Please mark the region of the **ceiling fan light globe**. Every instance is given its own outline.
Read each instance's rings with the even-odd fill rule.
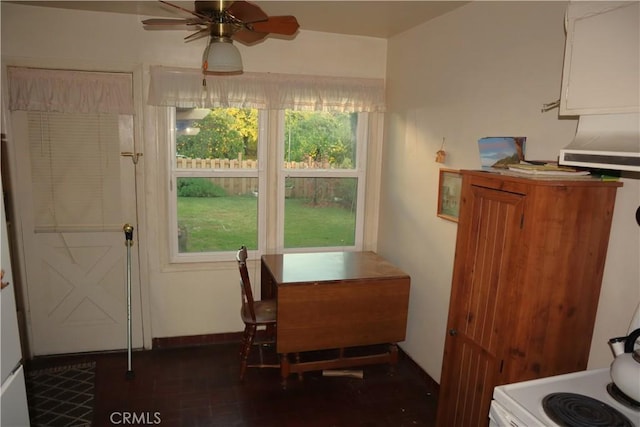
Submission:
[[[203,70],[204,74],[219,75],[226,75],[241,74],[243,71],[242,59],[239,51],[236,46],[232,43],[231,39],[221,38],[212,38],[207,48],[204,53],[203,62]]]

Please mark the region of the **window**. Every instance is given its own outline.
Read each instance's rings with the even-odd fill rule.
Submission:
[[[220,108],[216,109],[177,109],[173,111],[175,115],[172,121],[175,125],[173,134],[171,151],[171,192],[170,215],[173,219],[171,232],[174,260],[196,261],[210,258],[207,254],[234,251],[238,249],[240,242],[251,249],[258,249],[258,195],[260,190],[258,167],[258,111],[254,109]]]
[[[27,118],[33,192],[33,211],[36,230],[40,232],[120,230],[122,222],[120,152],[120,131],[130,124],[130,116],[102,113],[67,113],[28,111]]]
[[[284,178],[283,245],[284,249],[314,248],[344,248],[355,247],[360,241],[362,202],[359,195],[364,187],[364,144],[359,142],[359,118],[365,114],[351,113],[313,112],[286,110],[285,115],[283,158],[281,174]]]
[[[275,112],[232,108],[196,109],[174,108],[170,123],[174,124],[170,156],[171,164],[170,212],[172,255],[173,262],[189,262],[225,260],[244,243],[250,250],[260,250],[268,245],[294,251],[301,251],[313,248],[326,250],[355,248],[361,246],[365,168],[366,113],[301,112],[292,110]],[[265,183],[270,174],[280,190],[268,192]],[[277,150],[279,160],[267,154]],[[273,194],[272,200],[267,200],[268,194]],[[276,233],[267,233],[267,227]],[[267,216],[267,210],[275,213]]]
[[[122,189],[135,184],[134,169],[123,167],[121,151],[133,151],[133,79],[131,74],[28,68],[10,66],[6,68],[8,81],[8,107],[13,113],[15,127],[26,132],[31,174],[34,228],[38,232],[106,231],[121,230],[122,221],[131,221],[131,207],[135,205]]]

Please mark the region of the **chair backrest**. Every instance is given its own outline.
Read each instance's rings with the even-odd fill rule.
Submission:
[[[252,293],[252,289],[246,262],[248,257],[247,252],[247,248],[243,245],[238,251],[236,257],[238,264],[240,275],[240,281],[242,301],[242,307],[243,313],[250,315],[251,319],[255,322],[256,318],[254,306],[254,301]]]

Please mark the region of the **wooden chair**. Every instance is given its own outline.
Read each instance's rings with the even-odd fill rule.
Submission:
[[[266,343],[258,343],[259,357],[259,363],[253,364],[248,364],[248,359],[252,349],[258,326],[265,326],[268,333],[273,333],[276,326],[276,300],[254,301],[253,297],[251,284],[246,263],[247,257],[247,248],[243,245],[238,251],[236,256],[241,278],[240,282],[242,299],[241,314],[242,319],[245,325],[240,354],[241,363],[240,372],[240,381],[243,381],[247,367],[268,368],[280,368],[280,363],[266,363],[263,354],[263,345]],[[273,336],[270,336],[268,343],[274,343]]]

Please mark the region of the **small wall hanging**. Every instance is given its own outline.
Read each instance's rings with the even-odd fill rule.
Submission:
[[[458,170],[448,169],[441,168],[439,174],[438,204],[437,209],[437,216],[450,221],[458,222],[459,209],[462,183],[462,176]]]

